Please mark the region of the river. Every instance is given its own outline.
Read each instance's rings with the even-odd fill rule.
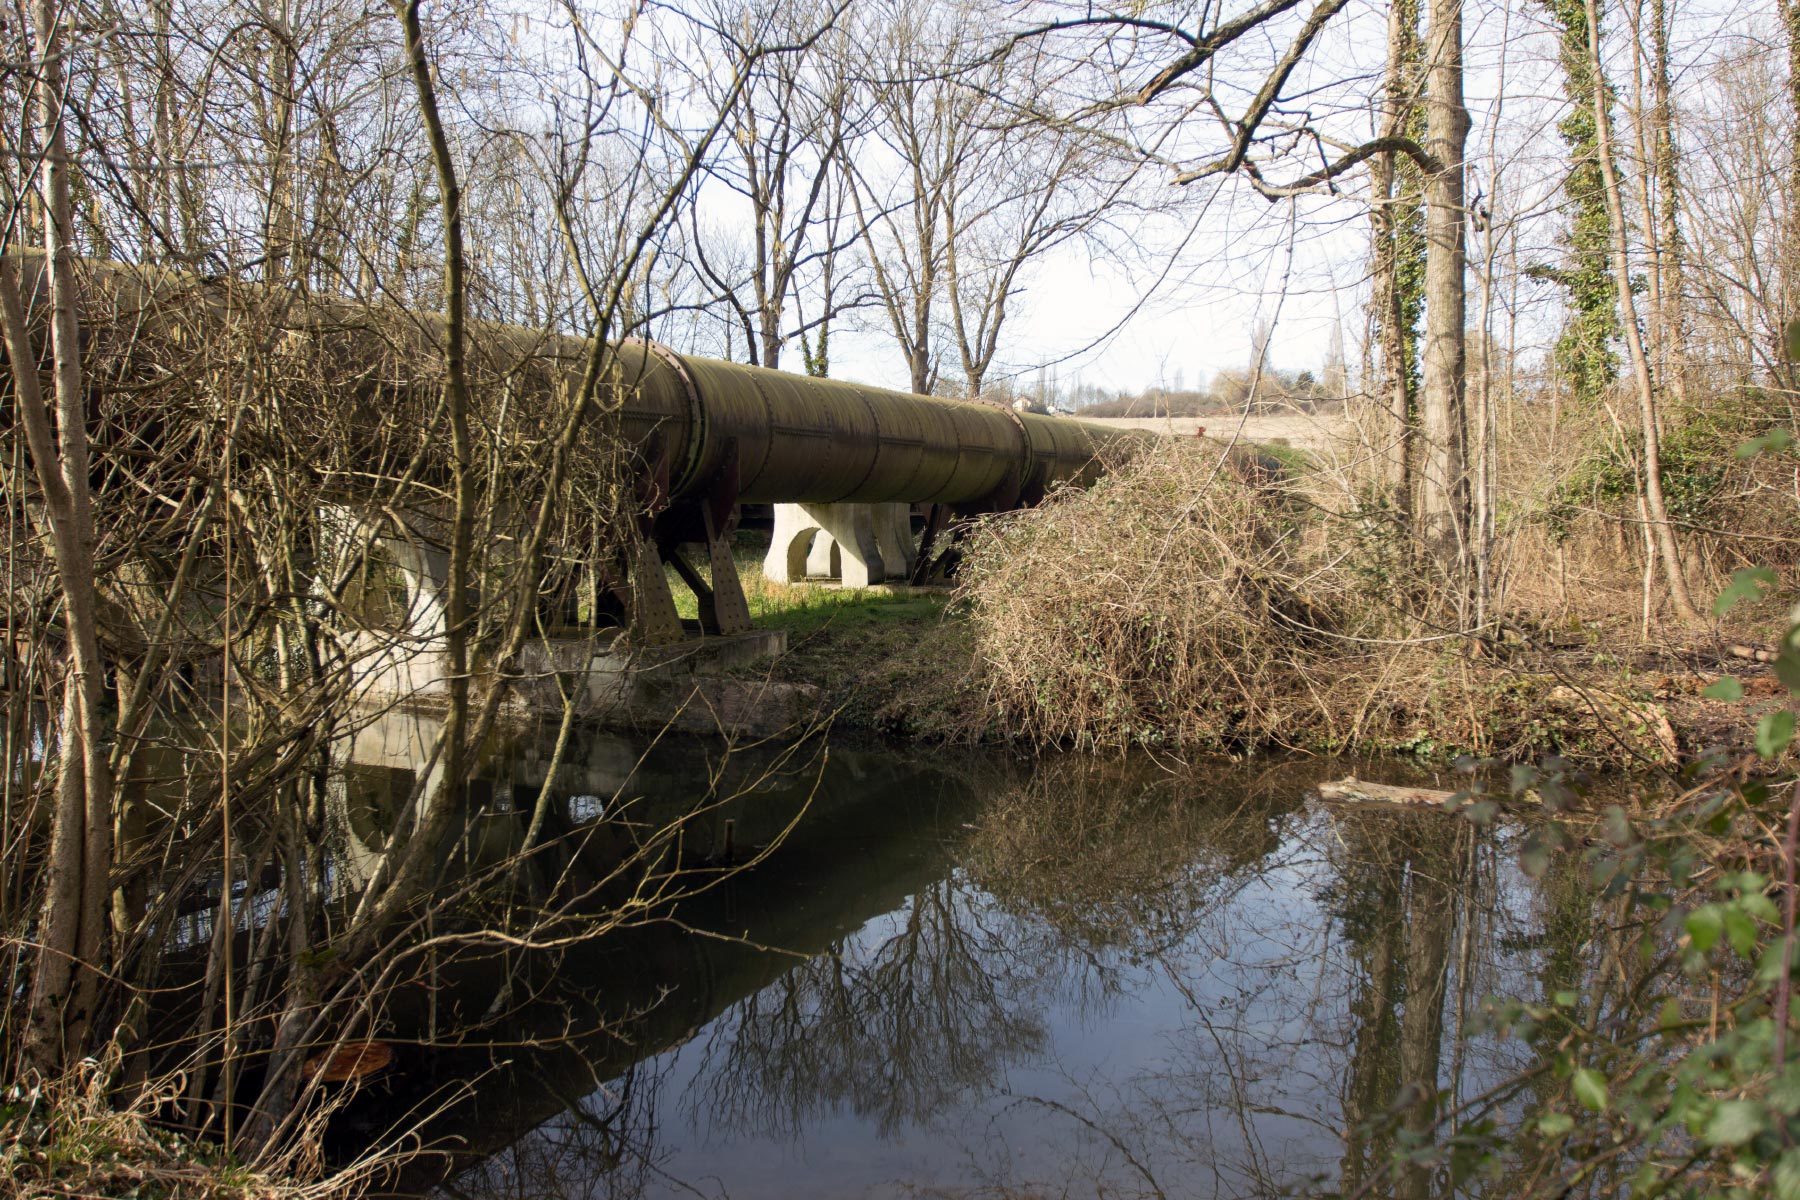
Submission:
[[[428,1154],[396,1185],[402,1194],[469,1200],[511,1197],[704,1196],[760,1197],[1036,1195],[1259,1196],[1355,1188],[1391,1158],[1396,1133],[1426,1106],[1393,1107],[1429,1079],[1449,1097],[1471,1097],[1527,1063],[1524,1047],[1479,1031],[1484,995],[1544,996],[1575,984],[1598,960],[1581,887],[1520,873],[1517,827],[1479,831],[1454,815],[1324,806],[1307,791],[1345,763],[1180,764],[1150,759],[1038,758],[818,742],[795,750],[578,732],[548,789],[545,739],[525,739],[495,755],[474,797],[465,868],[545,797],[548,836],[587,845],[558,859],[565,881],[593,853],[595,830],[630,827],[633,847],[679,812],[703,809],[665,850],[686,869],[657,876],[661,901],[604,935],[536,952],[491,949],[448,971],[427,1004],[396,1007],[398,1065],[354,1100],[338,1127],[346,1147],[379,1141],[421,1121]],[[419,719],[395,718],[360,742],[342,792],[352,815],[404,790]],[[1402,1191],[1436,1190],[1425,1172]]]

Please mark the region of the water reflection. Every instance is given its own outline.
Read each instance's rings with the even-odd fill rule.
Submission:
[[[470,1144],[441,1193],[451,1197],[843,1194],[1273,1196],[1324,1188],[1413,1197],[1443,1194],[1444,1180],[1422,1166],[1388,1175],[1399,1140],[1520,1065],[1514,1045],[1463,1036],[1474,1003],[1488,992],[1530,993],[1587,969],[1579,948],[1563,965],[1542,937],[1547,893],[1513,871],[1507,833],[1484,837],[1445,814],[1319,808],[1303,797],[1327,766],[1173,773],[1140,763],[1052,760],[1032,766],[981,761],[873,770],[869,759],[861,777],[890,785],[848,788],[833,815],[753,875],[734,881],[731,899],[685,915],[697,928],[742,931],[747,943],[699,937],[678,956],[659,955],[664,1000],[580,1055],[585,1074],[544,1055],[509,1077],[507,1098],[477,1097],[445,1130]],[[621,992],[639,994],[645,978],[613,976]]]
[[[698,1042],[695,1072],[700,1082],[678,1104],[684,1117],[728,1135],[798,1139],[810,1124],[838,1112],[849,1113],[884,1137],[923,1122],[991,1086],[1006,1066],[1043,1049],[1048,1034],[1032,996],[1039,972],[1019,971],[1017,959],[997,956],[970,905],[976,897],[953,880],[941,880],[916,891],[902,909],[855,939],[841,941],[786,973],[778,982],[748,998]]]

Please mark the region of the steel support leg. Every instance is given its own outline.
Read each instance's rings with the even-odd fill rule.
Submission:
[[[636,639],[643,645],[668,645],[683,640],[683,631],[664,568],[664,563],[654,544],[646,538],[629,551],[632,599],[631,628]]]
[[[729,635],[745,633],[752,627],[746,598],[733,556],[730,534],[717,528],[710,509],[705,516],[711,579],[711,594],[712,626],[705,632]]]

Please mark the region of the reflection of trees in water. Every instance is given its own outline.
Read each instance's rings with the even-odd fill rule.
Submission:
[[[886,1135],[926,1123],[966,1139],[970,1168],[992,1194],[1061,1193],[1271,1196],[1324,1187],[1413,1199],[1442,1194],[1446,1180],[1428,1167],[1396,1168],[1396,1151],[1456,1100],[1511,1072],[1526,1049],[1460,1036],[1476,997],[1582,975],[1581,915],[1503,866],[1510,851],[1446,814],[1296,807],[1307,769],[1196,781],[1108,762],[1052,761],[974,820],[957,874],[917,890],[906,905],[796,967],[709,1027],[683,1105],[684,1118],[714,1134],[788,1138],[834,1115],[849,1114]],[[1099,1065],[1010,1100],[996,1098],[996,1082],[1014,1064],[1044,1071],[1050,1033],[1036,1014],[1045,1005],[1086,1016],[1118,989],[1149,990],[1137,999],[1175,1014],[1159,1064],[1128,1076]],[[511,1154],[501,1184],[536,1170],[546,1186],[486,1189],[480,1195],[552,1194],[579,1177],[593,1194],[625,1194],[654,1176],[654,1111],[644,1108],[632,1139],[611,1116],[590,1128],[558,1120]],[[1543,918],[1554,911],[1567,919],[1545,938]]]
[[[1224,901],[1280,841],[1281,815],[1294,805],[1295,787],[1235,787],[1230,803],[1182,803],[1183,779],[1133,762],[1075,757],[1044,760],[1030,778],[985,806],[961,852],[964,869],[917,892],[903,910],[805,963],[745,1002],[714,1033],[689,1105],[719,1128],[790,1135],[814,1118],[842,1108],[874,1124],[883,1135],[950,1110],[1011,1063],[1044,1049],[1047,1033],[1033,1013],[1051,1001],[1085,1012],[1099,1009],[1116,991],[1121,965],[1145,967],[1189,935],[1195,916]]]
[[[640,1063],[585,1096],[559,1096],[566,1110],[438,1186],[442,1200],[601,1200],[608,1197],[636,1198],[651,1190],[662,1176],[667,1151],[658,1151],[657,1102],[664,1084],[658,1059]],[[525,1085],[559,1090],[553,1076],[525,1077]]]
[[[763,1135],[790,1136],[811,1120],[842,1108],[873,1124],[885,1135],[948,1109],[969,1092],[989,1084],[1007,1064],[1042,1047],[1046,1033],[1026,1002],[1034,983],[1010,969],[1028,965],[996,953],[971,910],[970,893],[951,879],[918,890],[903,910],[793,968],[774,984],[742,1002],[714,1031],[704,1049],[698,1080],[684,1102],[694,1117],[703,1112],[716,1128]]]
[[[1083,1144],[1086,1159],[1053,1165],[1057,1182],[1080,1176],[1110,1194],[1278,1195],[1324,1184],[1403,1198],[1441,1194],[1448,1181],[1424,1167],[1394,1168],[1396,1148],[1438,1118],[1440,1088],[1454,1099],[1511,1070],[1513,1048],[1462,1040],[1463,1019],[1478,998],[1532,966],[1507,962],[1508,946],[1532,945],[1534,905],[1515,894],[1531,886],[1512,878],[1503,890],[1497,852],[1465,823],[1443,815],[1336,809],[1286,824],[1250,799],[1218,823],[1205,814],[1158,808],[1138,793],[1120,787],[1083,814],[1072,796],[1051,797],[1048,810],[1080,833],[1079,846],[1013,837],[1007,848],[1038,850],[977,868],[1005,903],[1034,910],[1075,937],[1128,945],[1134,925],[1188,1013],[1168,1067],[1124,1081],[1067,1080],[1075,1101],[1047,1096],[1028,1101]],[[994,1191],[1016,1194],[1034,1183],[1017,1177],[1017,1152],[989,1182]]]
[[[1283,818],[1294,809],[1300,790],[1284,772],[1266,772],[1234,778],[1214,768],[1200,781],[1190,775],[1172,774],[1140,759],[1073,757],[1044,760],[1028,781],[989,806],[978,821],[964,858],[971,876],[1005,911],[1044,923],[1064,940],[1090,951],[1119,950],[1143,962],[1187,939],[1198,916],[1224,903],[1247,881],[1247,872],[1281,844]]]
[[[1469,871],[1473,831],[1467,824],[1434,814],[1366,814],[1335,822],[1344,853],[1338,873],[1340,904],[1335,913],[1344,937],[1350,996],[1346,1015],[1350,1034],[1350,1059],[1339,1101],[1346,1144],[1339,1175],[1346,1190],[1354,1190],[1385,1169],[1393,1158],[1395,1125],[1414,1135],[1430,1129],[1437,1115],[1446,1003],[1450,985],[1450,948],[1475,876]],[[1391,1190],[1398,1197],[1425,1197],[1433,1191],[1431,1172],[1415,1167],[1403,1171]],[[1398,1121],[1376,1120],[1385,1110]]]

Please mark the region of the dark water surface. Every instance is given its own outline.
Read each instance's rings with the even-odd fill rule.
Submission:
[[[582,735],[554,784],[556,831],[620,821],[620,797],[642,795],[671,812],[696,795],[730,796],[685,835],[688,859],[718,876],[674,909],[678,922],[625,929],[542,963],[486,962],[431,1014],[433,1036],[351,1121],[368,1132],[435,1106],[428,1137],[452,1156],[405,1186],[449,1198],[649,1196],[1078,1195],[1256,1196],[1355,1186],[1392,1154],[1392,1135],[1368,1130],[1413,1080],[1472,1096],[1526,1062],[1522,1047],[1465,1031],[1483,995],[1544,996],[1578,981],[1593,957],[1582,891],[1517,872],[1516,830],[1482,834],[1449,815],[1324,807],[1306,791],[1344,764],[1164,766],[1147,761],[1035,760],[831,747],[781,764],[767,751],[667,740],[650,749],[612,735]],[[492,812],[529,808],[542,781],[541,748],[493,772]],[[717,873],[727,840],[738,857],[775,836],[804,804],[807,811],[765,862],[735,875]],[[505,1018],[462,1035],[461,1024],[509,978],[521,989]],[[365,750],[351,791],[399,786],[405,768]]]

